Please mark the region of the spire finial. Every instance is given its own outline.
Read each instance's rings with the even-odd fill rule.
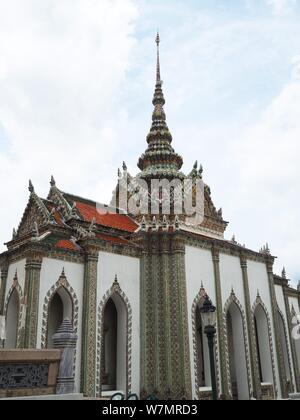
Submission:
[[[160,65],[160,53],[159,49],[160,41],[160,36],[158,31],[157,34],[156,40],[157,48],[157,68],[156,79],[157,83],[161,82]]]
[[[30,193],[34,193],[34,187],[31,180],[29,180],[29,187],[28,188]]]

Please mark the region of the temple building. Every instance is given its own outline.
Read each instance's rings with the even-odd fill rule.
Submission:
[[[270,399],[285,398],[291,393],[300,392],[300,340],[296,340],[293,333],[300,313],[300,289],[292,288],[284,270],[279,277],[273,273],[274,258],[267,246],[256,252],[233,240],[225,240],[225,232],[228,224],[213,202],[210,188],[203,180],[203,168],[196,163],[189,175],[182,172],[183,159],[172,148],[172,136],[166,123],[165,104],[161,78],[158,35],[157,65],[152,126],[147,137],[147,149],[138,162],[139,173],[135,176],[130,175],[124,162],[113,198],[120,198],[120,185],[125,184],[129,191],[128,202],[134,197],[141,179],[148,186],[152,180],[182,180],[203,181],[203,216],[199,223],[190,223],[184,213],[176,217],[174,211],[167,215],[162,211],[162,200],[158,200],[158,213],[154,214],[148,207],[146,215],[128,214],[122,209],[114,212],[112,206],[99,206],[96,202],[63,191],[52,176],[48,198],[40,198],[30,181],[28,203],[18,228],[14,229],[12,239],[6,244],[7,250],[0,255],[1,284],[0,293],[0,314],[6,317],[6,335],[5,348],[45,349],[53,347],[53,336],[66,318],[70,320],[78,337],[74,363],[76,391],[90,397],[97,397],[118,391],[125,394],[136,393],[143,398],[153,393],[161,399],[207,399],[211,397],[211,377],[208,346],[201,319],[200,308],[205,295],[209,296],[217,311],[217,333],[215,337],[215,361],[218,397],[232,399]]]

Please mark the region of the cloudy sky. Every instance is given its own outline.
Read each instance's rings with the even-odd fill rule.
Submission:
[[[158,27],[161,33],[161,56],[168,123],[173,134],[175,150],[184,156],[185,170],[189,171],[196,159],[203,163],[205,180],[211,187],[216,207],[223,207],[225,217],[230,223],[227,233],[229,239],[234,233],[238,241],[257,251],[268,241],[272,252],[277,258],[276,269],[279,273],[285,264],[289,276],[296,282],[300,279],[299,251],[300,247],[299,209],[300,147],[300,0],[8,0],[0,0],[0,239],[1,243],[10,239],[13,226],[17,227],[28,199],[28,178],[32,180],[40,196],[47,196],[51,174],[55,176],[58,186],[63,190],[104,202],[109,202],[116,178],[117,169],[125,159],[132,174],[137,172],[136,161],[146,147],[145,139],[150,126],[155,72],[155,32]]]

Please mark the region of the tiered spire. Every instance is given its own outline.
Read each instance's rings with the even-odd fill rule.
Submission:
[[[153,101],[154,109],[152,120],[152,125],[149,133],[147,137],[147,141],[149,145],[145,153],[139,160],[138,165],[142,172],[141,177],[145,179],[158,178],[165,178],[169,179],[178,178],[184,178],[183,174],[179,172],[183,164],[182,157],[175,153],[175,152],[171,145],[172,141],[172,136],[166,122],[166,116],[164,109],[165,101],[162,88],[163,83],[161,79],[160,62],[160,37],[158,32],[156,39],[157,51],[156,84]]]

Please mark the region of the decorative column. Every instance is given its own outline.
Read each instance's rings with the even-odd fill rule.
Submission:
[[[161,399],[170,399],[175,400],[188,399],[192,398],[187,309],[186,279],[185,270],[185,246],[184,239],[179,232],[161,231],[150,231],[140,232],[138,239],[143,252],[141,263],[141,300],[140,304],[141,316],[141,399],[153,393]]]
[[[152,245],[151,236],[145,232],[141,232],[138,238],[142,249],[141,267],[140,271],[141,275],[140,298],[140,330],[141,344],[141,399],[145,398],[149,395],[154,393],[155,389],[155,362],[154,327],[154,319],[155,305],[153,281],[152,270],[152,260],[151,256],[152,252]]]
[[[171,268],[172,261],[171,261],[169,256],[170,248],[170,238],[168,233],[163,233],[161,241],[161,250],[162,254],[161,257],[160,272],[161,284],[163,293],[162,294],[163,297],[162,302],[162,317],[164,324],[164,328],[163,335],[161,338],[165,344],[164,349],[164,357],[165,371],[164,386],[166,391],[165,394],[165,398],[168,398],[172,385],[172,376],[171,353],[171,304],[170,299],[171,289],[171,285],[169,279],[169,275]]]
[[[293,328],[291,312],[289,303],[288,294],[288,283],[286,280],[286,284],[283,285],[283,290],[284,296],[285,306],[288,322],[288,328],[289,338],[291,346],[292,357],[294,370],[295,380],[297,391],[298,392],[300,392],[300,380],[298,362],[295,341],[293,338],[292,333]]]
[[[183,237],[180,232],[176,232],[172,236],[171,248],[173,261],[171,274],[170,291],[171,300],[170,301],[171,356],[172,374],[172,386],[175,392],[175,397],[177,391],[177,399],[192,399],[191,370],[189,343],[189,337],[187,300],[186,279],[185,252],[185,242]]]
[[[37,345],[37,334],[38,318],[39,302],[40,280],[40,274],[42,265],[43,253],[39,250],[30,250],[27,255],[25,269],[25,275],[24,298],[26,315],[25,316],[25,330],[22,332],[20,342],[20,348],[35,349]]]
[[[82,345],[81,368],[81,386],[83,394],[88,397],[95,397],[95,383],[96,379],[95,375],[96,369],[96,326],[97,304],[97,271],[99,250],[92,241],[84,241],[81,245],[83,246],[86,253],[83,293],[83,308],[82,331]]]
[[[226,353],[226,346],[227,338],[224,333],[226,329],[224,324],[223,311],[222,293],[220,273],[220,264],[219,249],[213,246],[212,251],[212,257],[214,269],[215,286],[216,294],[217,319],[217,323],[219,355],[220,370],[221,384],[221,393],[225,398],[230,398],[229,385],[230,380],[229,373],[227,368]]]
[[[262,397],[262,393],[261,384],[258,365],[258,351],[256,342],[254,321],[252,312],[250,295],[248,274],[247,265],[247,258],[243,255],[241,255],[240,258],[243,280],[245,302],[247,323],[248,339],[250,350],[251,376],[252,375],[254,397],[259,401]]]
[[[0,315],[5,315],[4,312],[5,295],[7,282],[8,270],[8,262],[6,261],[2,262],[0,267],[1,271],[1,276],[0,295]]]
[[[58,349],[62,349],[62,353],[59,370],[56,393],[59,394],[70,394],[74,392],[75,381],[74,374],[74,359],[78,337],[73,328],[71,323],[69,319],[65,319],[62,324],[59,328],[57,332],[53,336],[54,348]]]
[[[275,339],[277,359],[278,368],[279,372],[281,389],[283,399],[288,397],[286,382],[286,375],[285,371],[284,362],[283,350],[280,336],[279,319],[278,307],[277,302],[274,281],[273,268],[274,258],[270,256],[266,258],[266,264],[268,276],[269,283],[269,287],[272,309],[273,327]]]

